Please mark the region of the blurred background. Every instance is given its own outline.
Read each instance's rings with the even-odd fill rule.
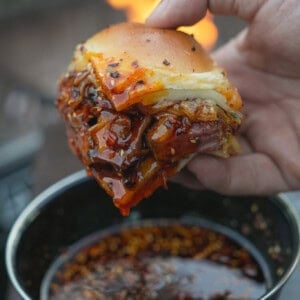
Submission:
[[[93,34],[108,25],[129,19],[135,21],[143,21],[158,1],[154,0],[141,1],[127,0],[50,0],[0,0],[0,299],[19,299],[8,283],[4,266],[4,247],[7,234],[16,217],[34,196],[52,183],[81,168],[81,164],[71,154],[68,148],[63,125],[55,109],[56,87],[57,81],[66,68],[71,58],[75,45],[83,41]],[[204,20],[194,28],[181,28],[189,33],[194,33],[196,38],[210,51],[220,46],[242,29],[245,25],[242,21],[228,17],[213,17],[209,14]],[[297,293],[297,289],[288,286],[288,298],[281,298],[292,300]]]

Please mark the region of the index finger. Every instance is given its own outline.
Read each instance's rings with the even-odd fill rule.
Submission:
[[[247,21],[251,21],[259,10],[263,5],[265,1],[263,0],[221,0],[162,0],[145,22],[147,24],[154,27],[169,28],[175,28],[184,25],[191,25],[195,23],[205,16],[207,10],[210,10],[212,14],[232,15],[236,16]]]
[[[195,0],[162,0],[147,19],[146,24],[154,27],[167,28],[175,28],[182,25],[192,25],[205,16],[207,8],[207,1]]]

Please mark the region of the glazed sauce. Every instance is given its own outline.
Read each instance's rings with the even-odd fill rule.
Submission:
[[[224,234],[202,227],[177,223],[172,224],[168,223],[157,225],[150,223],[142,223],[136,226],[120,227],[109,232],[101,233],[97,236],[82,243],[57,260],[50,269],[43,282],[42,293],[42,299],[56,300],[71,299],[113,299],[119,300],[126,299],[210,299],[214,300],[229,299],[258,299],[266,290],[266,281],[260,266],[249,251]]]
[[[102,188],[113,198],[114,205],[119,208],[122,215],[129,215],[131,207],[135,206],[143,199],[149,196],[160,186],[166,186],[166,180],[178,171],[182,163],[194,152],[209,153],[220,150],[228,155],[234,152],[230,147],[225,147],[232,136],[238,129],[241,124],[237,113],[235,117],[209,101],[200,98],[171,101],[166,99],[157,102],[151,92],[152,87],[148,86],[143,74],[144,70],[138,67],[138,62],[132,61],[133,72],[125,75],[121,62],[108,61],[104,67],[102,58],[95,57],[91,60],[95,68],[107,70],[103,78],[99,78],[91,70],[71,71],[64,76],[60,82],[57,107],[66,124],[69,144],[72,150],[84,164],[89,175],[93,175]],[[153,104],[142,104],[145,92]],[[99,81],[103,83],[100,88]]]

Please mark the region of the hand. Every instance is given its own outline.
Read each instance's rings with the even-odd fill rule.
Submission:
[[[249,25],[241,33],[213,54],[216,61],[227,70],[231,81],[238,87],[244,102],[245,121],[241,129],[240,138],[243,154],[225,159],[209,156],[199,155],[194,158],[179,177],[180,181],[191,187],[211,189],[224,194],[270,194],[290,190],[300,189],[300,35],[300,6],[297,0],[175,0],[164,0],[148,19],[147,23],[152,26],[163,27],[176,27],[180,25],[191,25],[204,16],[207,8],[214,14],[234,15],[247,21]]]

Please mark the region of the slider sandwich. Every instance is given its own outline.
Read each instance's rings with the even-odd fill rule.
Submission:
[[[73,59],[66,74],[60,80],[57,107],[66,125],[69,144],[72,150],[82,162],[89,174],[94,176],[103,189],[113,198],[114,203],[124,215],[128,215],[131,207],[150,195],[160,186],[166,186],[168,178],[180,171],[196,153],[202,153],[227,157],[237,152],[237,143],[234,137],[241,124],[241,114],[242,102],[236,88],[229,82],[225,71],[212,60],[192,36],[173,30],[151,28],[141,24],[129,23],[121,23],[107,28],[76,47]]]

